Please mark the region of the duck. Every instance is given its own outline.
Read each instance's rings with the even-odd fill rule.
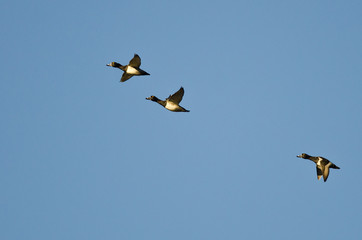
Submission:
[[[161,100],[153,95],[147,98],[146,99],[146,100],[150,100],[156,102],[161,105],[165,108],[170,111],[177,112],[189,112],[189,110],[187,110],[178,104],[182,101],[182,100],[184,93],[184,89],[182,86],[179,90],[172,95],[171,95],[165,100]]]
[[[128,65],[122,65],[116,62],[112,62],[108,64],[105,65],[107,66],[117,68],[118,68],[124,71],[124,72],[121,78],[120,82],[124,82],[136,75],[150,75],[150,74],[140,68],[141,63],[141,59],[138,54],[134,54],[134,56],[130,61]]]
[[[322,176],[323,176],[324,182],[326,182],[328,178],[329,174],[329,170],[330,168],[337,169],[341,169],[333,163],[327,159],[323,157],[317,156],[311,156],[305,153],[301,153],[303,154],[297,156],[298,158],[302,158],[310,160],[316,163],[317,177],[319,181]]]

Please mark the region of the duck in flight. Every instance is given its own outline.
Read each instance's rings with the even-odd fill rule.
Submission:
[[[108,66],[118,68],[124,71],[124,72],[120,81],[123,82],[127,81],[127,80],[136,75],[150,75],[150,74],[140,68],[141,62],[141,58],[136,54],[134,54],[134,56],[130,61],[128,65],[122,65],[116,62],[110,62],[112,63],[105,65]]]
[[[324,180],[324,182],[326,182],[329,175],[329,169],[332,168],[337,169],[341,169],[327,159],[323,157],[317,156],[318,157],[311,156],[305,153],[301,153],[303,154],[296,156],[299,158],[309,159],[315,163],[316,163],[317,176],[318,180],[323,176]]]
[[[184,94],[184,90],[182,86],[177,92],[172,95],[171,95],[165,100],[161,100],[154,96],[151,96],[145,99],[153,101],[158,103],[170,111],[177,112],[189,112],[189,110],[187,110],[179,105],[179,104],[182,100]]]

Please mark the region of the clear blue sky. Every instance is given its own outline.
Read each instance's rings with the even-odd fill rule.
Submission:
[[[93,239],[152,240],[289,239],[362,239],[362,192],[361,181],[362,157],[362,1],[196,1],[1,1],[0,6],[1,31],[0,44],[0,105],[1,109],[0,162],[0,240],[65,240]],[[142,57],[142,67],[151,76],[135,77],[124,83],[119,82],[122,71],[105,66],[110,61],[127,64],[135,52]],[[181,87],[186,88],[182,105],[191,113],[174,113],[144,99],[152,94],[164,99]],[[332,169],[327,183],[317,179],[314,163],[295,156],[304,152],[326,157],[339,166],[340,170]]]

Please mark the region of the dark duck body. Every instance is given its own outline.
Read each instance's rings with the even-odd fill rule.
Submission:
[[[140,70],[141,61],[140,57],[136,54],[135,53],[133,59],[131,59],[128,65],[122,65],[116,62],[112,62],[109,64],[106,65],[108,66],[118,68],[124,71],[120,81],[123,82],[127,81],[129,79],[134,76],[139,75],[151,75],[145,71],[141,69]]]
[[[327,159],[323,157],[317,156],[318,157],[307,155],[309,154],[303,153],[302,154],[297,156],[297,157],[307,159],[313,161],[316,165],[317,175],[318,181],[323,175],[324,182],[326,182],[329,175],[329,169],[332,168],[337,169],[341,169]]]
[[[158,98],[154,96],[151,96],[145,99],[150,100],[156,102],[164,107],[170,111],[177,112],[189,112],[189,110],[187,110],[178,104],[182,101],[182,99],[184,94],[184,90],[182,86],[177,92],[172,95],[171,95],[165,100],[161,100]]]

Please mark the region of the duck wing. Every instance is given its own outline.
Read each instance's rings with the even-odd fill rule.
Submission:
[[[329,175],[329,166],[326,166],[324,169],[323,174],[324,182],[326,182]]]
[[[322,177],[323,173],[322,169],[317,165],[316,167],[317,175],[318,180]]]
[[[182,86],[177,92],[172,95],[171,95],[166,99],[174,103],[179,104],[182,100],[184,94],[184,90]]]
[[[136,54],[135,53],[133,59],[130,60],[129,65],[129,66],[137,68],[139,68],[141,64],[141,60],[139,56]]]
[[[131,78],[131,77],[134,75],[128,74],[125,72],[124,72],[121,78],[120,82],[124,82]]]

